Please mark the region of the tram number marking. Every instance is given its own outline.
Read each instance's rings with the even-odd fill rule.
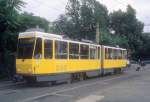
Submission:
[[[67,65],[56,65],[56,71],[62,72],[67,71]]]

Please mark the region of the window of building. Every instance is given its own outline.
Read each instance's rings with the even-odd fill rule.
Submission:
[[[47,58],[51,59],[52,57],[53,50],[52,47],[52,40],[44,40],[44,58],[49,59]]]
[[[79,57],[79,44],[75,43],[69,43],[69,59],[78,59]]]
[[[67,59],[68,52],[67,49],[67,42],[61,41],[55,41],[55,58],[58,59]]]
[[[34,53],[34,57],[35,59],[39,59],[42,58],[42,39],[41,38],[37,38],[36,41],[35,49]]]
[[[88,59],[89,57],[89,46],[87,45],[81,44],[80,47],[80,58],[83,59]]]
[[[97,48],[94,46],[90,46],[90,59],[96,59],[97,57]]]

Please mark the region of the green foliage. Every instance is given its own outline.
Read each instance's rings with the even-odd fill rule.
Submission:
[[[126,36],[119,37],[121,36],[117,35],[114,35],[113,33],[113,35],[105,31],[101,31],[101,38],[104,45],[118,46],[126,48],[130,45],[128,45],[128,40]]]
[[[53,23],[51,27],[51,31],[55,33],[61,34],[65,34],[71,38],[76,39],[82,39],[82,38],[91,40],[95,41],[96,29],[96,23],[100,24],[101,43],[104,44],[113,46],[117,46],[118,45],[125,48],[130,49],[130,53],[135,56],[137,56],[141,50],[144,43],[143,44],[142,33],[144,24],[137,19],[136,16],[136,11],[129,5],[128,4],[126,12],[120,11],[122,10],[115,11],[109,14],[108,15],[108,11],[106,7],[95,0],[69,0],[67,5],[66,8],[67,13],[62,15],[55,21]],[[110,30],[114,30],[116,34],[110,34]]]
[[[10,36],[16,32],[15,29],[17,28],[18,24],[18,15],[19,15],[17,10],[19,10],[21,5],[23,4],[23,2],[19,0],[1,0],[0,3],[0,33],[1,31],[0,37],[1,35],[0,40],[0,51],[5,52],[7,49],[7,40]]]
[[[1,54],[0,59],[0,74],[3,75],[11,75],[10,72],[12,72],[11,67],[8,65],[11,64],[13,67],[12,63],[9,63],[10,61],[12,62],[10,58],[11,57],[7,57],[11,54],[12,51],[16,51],[16,42],[18,42],[14,39],[18,38],[16,36],[16,29],[19,24],[18,21],[18,11],[23,4],[24,3],[20,0],[0,0],[0,56]]]
[[[148,59],[150,58],[150,52],[149,54],[150,48],[150,33],[143,33],[141,38],[143,42],[142,43],[140,46],[140,47],[139,51],[136,51],[133,55],[135,58]],[[138,46],[139,46],[139,45],[138,44]]]
[[[117,45],[128,48],[129,46],[128,42],[129,38],[128,36],[131,36],[128,34],[133,32],[129,31],[129,27],[132,30],[131,26],[128,27],[128,20],[131,20],[126,17],[128,14],[132,20],[135,19],[135,12],[130,5],[129,7],[128,5],[127,12],[122,12],[121,10],[114,12],[109,15],[106,7],[95,0],[69,0],[67,5],[66,8],[67,13],[60,16],[57,20],[53,22],[51,29],[52,32],[55,33],[61,34],[65,34],[71,38],[76,39],[82,39],[82,38],[91,40],[95,41],[96,29],[96,23],[98,23],[100,24],[100,28],[101,40],[102,44],[105,44],[115,46]],[[116,33],[113,35],[108,31],[111,29],[113,29]],[[132,25],[136,27],[138,26]],[[138,21],[139,24],[138,25],[141,23],[139,22]],[[139,25],[138,29],[140,27]],[[128,32],[126,31],[127,29],[128,31]]]
[[[106,7],[95,0],[69,0],[67,5],[66,8],[67,13],[63,15],[61,15],[54,23],[53,21],[52,32],[57,33],[61,33],[65,34],[74,39],[83,39],[81,38],[92,40],[94,41],[95,37],[96,27],[96,23],[99,22],[102,29],[106,29],[107,31],[108,21],[108,11]]]
[[[38,26],[43,29],[47,32],[49,31],[49,22],[45,19],[38,16],[33,16],[35,15],[25,12],[19,15],[19,26],[18,27],[19,31],[24,31],[31,28],[36,28],[34,27]]]
[[[46,20],[40,17],[34,16],[31,14],[25,13],[21,14],[18,12],[22,9],[21,8],[25,3],[21,0],[0,0],[0,75],[6,75],[10,76],[11,75],[15,72],[14,69],[16,69],[12,66],[15,66],[15,55],[17,44],[17,40],[19,32],[22,32],[29,28],[32,28],[37,26],[37,25],[42,28],[46,31],[49,31],[49,22]]]
[[[37,25],[42,28],[46,30],[44,31],[48,31],[49,29],[49,22],[46,20],[42,18],[35,16],[34,16],[31,14],[26,13],[20,14],[18,12],[20,9],[25,3],[21,0],[0,0],[0,33],[0,50],[1,52],[5,52],[5,50],[9,50],[16,51],[16,44],[17,36],[20,31],[25,31],[26,29],[36,27]],[[11,47],[10,46],[9,44],[15,45]]]
[[[139,52],[143,44],[142,38],[141,40],[144,24],[142,22],[138,21],[138,19],[136,17],[136,11],[129,5],[128,4],[127,10],[126,12],[120,11],[122,10],[116,11],[110,14],[110,28],[114,30],[118,36],[122,37],[126,37],[127,41],[127,42],[129,46],[124,46],[127,48],[131,49],[131,54],[133,54],[137,53],[138,50]],[[122,43],[123,39],[122,41],[119,43]]]

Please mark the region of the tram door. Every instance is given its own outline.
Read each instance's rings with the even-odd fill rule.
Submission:
[[[68,53],[68,43],[66,41],[62,41],[56,40],[55,43],[55,59],[56,71],[59,72],[66,72],[68,69],[67,63]]]
[[[100,49],[101,57],[100,55],[101,59],[100,57],[101,67],[101,75],[105,74],[104,73],[104,59],[105,49],[103,45],[101,45]]]
[[[37,43],[35,43],[34,54],[35,68],[39,69],[41,67],[42,63],[42,53],[43,55],[42,50],[42,39],[41,38],[37,38],[35,42]]]

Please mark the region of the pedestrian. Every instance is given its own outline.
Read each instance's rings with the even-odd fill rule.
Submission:
[[[136,71],[140,71],[141,67],[141,61],[142,60],[138,59],[138,68],[137,66]]]
[[[141,66],[144,71],[145,69],[145,65],[146,65],[143,60],[142,62],[141,60]]]

